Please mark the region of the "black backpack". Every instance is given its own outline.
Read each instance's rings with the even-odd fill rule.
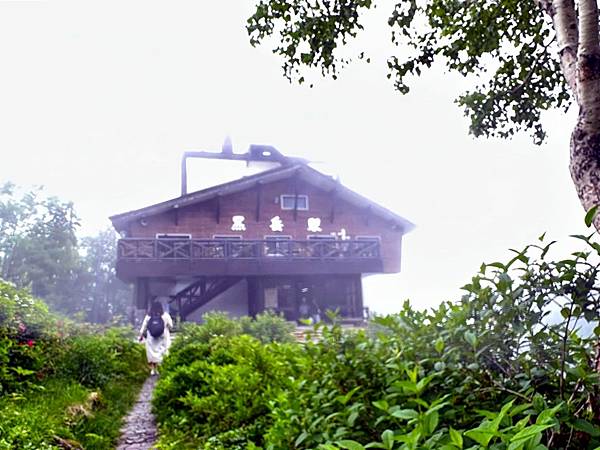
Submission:
[[[161,336],[164,332],[165,325],[163,320],[161,316],[151,316],[147,325],[147,329],[151,336],[157,338]]]

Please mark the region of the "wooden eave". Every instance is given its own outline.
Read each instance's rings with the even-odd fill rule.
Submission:
[[[405,234],[414,228],[414,224],[404,218],[360,195],[344,186],[332,177],[324,174],[304,164],[299,164],[280,167],[219,185],[208,188],[143,208],[111,216],[110,220],[117,231],[124,230],[129,222],[187,206],[232,194],[256,187],[257,183],[266,184],[294,176],[326,191],[336,191],[336,198],[344,200],[360,208],[370,208],[370,213],[380,217],[398,226],[401,232]]]

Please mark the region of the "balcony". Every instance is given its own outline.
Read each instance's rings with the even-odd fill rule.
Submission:
[[[117,275],[124,280],[144,276],[163,276],[167,277],[203,275],[244,275],[342,273],[382,272],[379,241],[347,240],[343,241],[325,240],[284,240],[166,239],[126,238],[118,241]]]

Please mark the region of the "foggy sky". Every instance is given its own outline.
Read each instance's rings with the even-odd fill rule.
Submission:
[[[179,195],[179,164],[183,150],[218,150],[227,134],[231,136],[236,153],[245,151],[250,143],[272,144],[285,154],[322,162],[322,166],[337,173],[344,184],[412,221],[418,227],[404,238],[403,270],[399,275],[375,276],[365,279],[366,303],[379,312],[395,311],[406,297],[421,308],[459,297],[459,287],[467,283],[482,262],[509,259],[508,248],[520,248],[544,233],[565,243],[565,250],[576,247],[566,236],[589,231],[583,226],[583,213],[568,173],[568,141],[575,113],[552,112],[543,117],[550,136],[545,146],[535,147],[528,136],[518,136],[511,141],[475,139],[467,135],[468,122],[453,101],[472,81],[444,73],[440,66],[413,82],[410,95],[400,96],[386,77],[385,58],[394,52],[385,19],[390,11],[382,6],[366,17],[367,32],[348,50],[350,54],[366,49],[373,63],[357,63],[345,69],[336,82],[309,75],[315,86],[289,84],[282,76],[281,63],[268,46],[252,49],[245,31],[245,21],[252,11],[252,1],[222,2],[86,2],[0,1],[0,182],[9,180],[22,185],[43,184],[49,194],[73,201],[82,219],[82,236],[109,226],[108,216],[145,206]],[[192,183],[202,184],[212,181],[205,170],[190,163]]]

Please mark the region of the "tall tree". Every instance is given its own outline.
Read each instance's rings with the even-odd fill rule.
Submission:
[[[530,131],[535,142],[542,143],[546,135],[540,120],[540,112],[552,108],[567,108],[573,100],[579,108],[579,115],[573,129],[570,147],[570,172],[582,205],[587,212],[600,203],[600,49],[598,31],[598,9],[596,0],[398,0],[388,18],[392,42],[410,51],[407,57],[392,56],[388,59],[389,77],[394,79],[395,87],[401,94],[409,91],[407,78],[411,75],[419,75],[437,61],[445,65],[448,70],[464,75],[475,74],[486,81],[456,99],[470,119],[470,132],[477,136],[508,137],[521,130]],[[252,45],[257,45],[270,36],[276,36],[277,44],[273,51],[283,58],[284,75],[289,79],[304,82],[303,69],[316,67],[325,75],[336,77],[340,67],[350,62],[340,55],[340,49],[363,30],[360,15],[377,4],[372,0],[260,0],[247,25]],[[595,216],[594,225],[600,231],[600,216]],[[359,58],[364,58],[364,52],[358,52]]]
[[[80,283],[84,288],[82,301],[85,305],[88,321],[102,323],[118,320],[122,322],[126,321],[130,313],[132,294],[131,287],[119,280],[116,276],[115,266],[117,251],[117,236],[113,229],[106,229],[95,236],[83,238],[80,247],[83,260],[84,272],[80,274]]]
[[[29,288],[34,295],[43,299],[56,310],[94,322],[103,323],[119,320],[126,321],[131,301],[131,288],[116,278],[115,269],[117,235],[113,230],[101,231],[98,235],[84,238],[79,241],[75,235],[80,223],[72,203],[45,196],[41,187],[25,191],[11,183],[0,185],[0,278],[10,281],[22,288]]]
[[[72,203],[41,195],[41,187],[23,193],[11,183],[7,183],[0,187],[0,277],[14,283],[19,287],[29,287],[34,295],[43,298],[58,309],[65,311],[70,309],[70,297],[64,294],[73,286],[79,266],[79,258],[75,232],[79,224]]]

